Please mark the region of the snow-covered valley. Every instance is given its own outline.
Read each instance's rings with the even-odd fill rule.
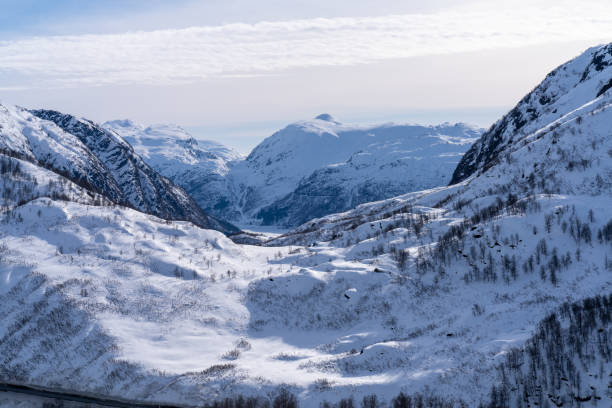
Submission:
[[[562,303],[609,291],[609,271],[600,267],[608,244],[583,248],[582,258],[559,273],[557,285],[542,280],[538,271],[505,281],[465,283],[468,261],[443,275],[400,270],[389,256],[371,256],[376,244],[365,242],[356,248],[336,248],[328,243],[311,247],[265,247],[238,246],[217,232],[198,229],[184,223],[168,223],[130,210],[94,207],[39,199],[19,208],[15,221],[2,238],[3,256],[3,305],[2,376],[21,382],[81,390],[86,383],[87,391],[154,401],[197,403],[234,394],[259,395],[286,384],[299,395],[305,406],[316,406],[322,400],[333,401],[352,394],[357,398],[373,393],[388,400],[399,391],[424,391],[427,386],[474,404],[486,398],[497,364],[503,360],[504,351],[525,341],[543,317]],[[494,257],[512,256],[522,260],[519,254],[535,247],[540,237],[530,234],[515,248],[505,246]],[[540,221],[536,216],[499,222],[502,231],[519,234]],[[545,212],[564,205],[565,199],[556,197],[542,200]],[[430,225],[435,236],[451,219],[441,217]],[[607,200],[587,206],[602,215]],[[560,240],[547,241],[552,249],[572,238],[562,235]],[[483,230],[484,239],[492,246],[495,232]],[[414,236],[406,246],[417,252],[419,242]],[[408,232],[393,230],[388,238]],[[586,217],[586,207],[576,211]]]
[[[284,389],[295,395],[301,407],[317,407],[326,404],[374,406],[487,407],[560,406],[610,406],[612,280],[612,94],[608,87],[612,68],[612,45],[595,47],[557,69],[471,147],[455,171],[456,184],[410,192],[311,220],[260,245],[239,245],[218,231],[121,206],[109,196],[74,182],[30,158],[2,155],[3,217],[0,232],[0,380],[153,402],[196,406],[238,396],[259,398],[253,406],[275,406]],[[143,129],[125,138],[151,167],[168,177],[155,163],[176,161],[173,151],[147,149]],[[182,175],[194,163],[231,162],[232,154],[217,146],[217,154],[202,160],[204,152],[193,146],[194,162],[176,164]],[[250,155],[253,163],[263,161],[263,152],[285,139],[271,137]],[[285,158],[270,167],[270,190],[288,162]],[[339,126],[326,117],[299,126]],[[344,163],[333,167],[350,179],[357,177]],[[293,209],[296,203],[285,196],[283,203]],[[316,172],[322,163],[308,163]],[[0,137],[10,140],[3,126]],[[326,184],[314,176],[313,185]],[[120,131],[108,132],[122,140]],[[317,133],[331,138],[328,130]]]

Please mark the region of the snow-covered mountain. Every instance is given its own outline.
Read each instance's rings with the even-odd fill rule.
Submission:
[[[446,184],[463,153],[481,134],[482,130],[463,124],[431,126],[401,125],[358,126],[341,124],[324,113],[313,120],[294,123],[277,132],[263,141],[245,159],[217,145],[204,145],[176,126],[161,126],[145,128],[128,121],[107,122],[104,126],[118,133],[134,146],[135,150],[155,169],[183,187],[208,212],[221,218],[242,223],[261,223],[265,225],[296,226],[312,218],[352,208],[361,203],[387,198],[407,192]]]
[[[547,129],[563,124],[569,119],[582,120],[581,116],[594,110],[592,104],[603,103],[598,98],[606,93],[612,86],[609,70],[612,60],[612,44],[602,47],[594,47],[571,61],[560,66],[548,74],[542,83],[524,97],[514,108],[498,121],[483,135],[481,140],[473,145],[461,160],[454,173],[451,184],[464,180],[479,170],[484,171],[500,160],[503,151],[515,146],[528,135],[538,131],[548,125]]]
[[[218,232],[197,228],[187,222],[168,222],[128,209],[41,198],[22,204],[13,198],[0,233],[0,379],[156,402],[196,405],[241,396],[258,396],[248,406],[270,406],[288,391],[296,395],[301,407],[319,407],[325,401],[338,406],[517,407],[535,406],[610,407],[612,280],[612,90],[602,90],[604,76],[612,77],[612,66],[591,65],[591,61],[605,61],[611,46],[593,48],[556,70],[587,73],[584,81],[568,86],[564,76],[535,88],[573,89],[577,103],[561,98],[549,106],[552,116],[538,114],[496,148],[492,159],[480,162],[466,179],[454,185],[409,193],[310,221],[260,247],[237,245]],[[31,171],[42,172],[41,167],[0,163],[15,183],[33,184]],[[66,194],[78,194],[78,186],[70,185]]]
[[[237,215],[222,210],[236,198],[227,180],[231,165],[244,158],[238,153],[227,147],[215,142],[195,139],[180,126],[169,124],[154,125],[146,127],[135,123],[129,120],[117,120],[106,122],[102,125],[105,129],[115,132],[133,146],[135,151],[152,167],[160,173],[185,189],[189,194],[207,213],[219,216],[220,219],[236,219]]]
[[[210,141],[198,141],[182,128],[176,125],[168,124],[161,124],[145,127],[126,119],[105,122],[102,127],[115,132],[131,145],[143,158],[148,163],[163,175],[169,178],[177,178],[188,177],[188,171],[196,172],[203,171],[217,172],[221,175],[225,175],[228,171],[227,164],[232,161],[239,160],[242,156],[238,153],[218,143]]]
[[[571,406],[587,401],[596,406],[606,406],[612,397],[604,377],[612,368],[612,361],[606,351],[612,346],[609,321],[612,266],[612,143],[612,92],[607,85],[612,69],[606,62],[610,59],[612,45],[595,47],[555,70],[472,147],[455,171],[455,177],[466,180],[448,187],[419,192],[364,205],[347,212],[313,220],[272,241],[268,245],[326,246],[327,253],[343,252],[351,262],[371,262],[375,269],[417,292],[389,293],[389,298],[417,298],[407,317],[393,319],[392,333],[402,332],[401,323],[435,311],[431,331],[459,340],[454,345],[430,335],[427,350],[437,363],[420,363],[409,373],[440,370],[442,375],[430,377],[430,385],[438,391],[455,387],[464,375],[478,387],[467,394],[482,392],[486,371],[493,379],[489,406],[521,407],[529,404]],[[334,294],[322,290],[312,302],[324,302]],[[280,313],[279,303],[270,299],[274,306],[265,306],[272,317]],[[360,315],[358,304],[352,309],[342,309],[349,316]],[[520,116],[517,112],[530,113],[516,124],[508,120]],[[582,313],[589,315],[589,324],[580,323]],[[347,362],[340,358],[335,366],[340,367]],[[393,291],[391,283],[380,291]],[[392,315],[403,314],[400,307]],[[592,298],[603,294],[604,300]]]
[[[353,208],[359,204],[391,197],[404,193],[447,184],[450,179],[450,174],[467,148],[481,135],[481,130],[464,124],[445,124],[437,126],[399,125],[358,126],[341,124],[328,115],[324,113],[313,120],[293,123],[266,139],[254,149],[241,166],[237,166],[232,175],[240,180],[242,211],[252,217],[261,220],[263,224],[297,225],[316,217]]]
[[[129,120],[116,120],[103,123],[103,128],[116,133],[133,146],[135,151],[152,167],[161,174],[184,188],[206,212],[218,216],[223,219],[239,219],[239,213],[230,211],[230,204],[236,200],[236,196],[228,179],[228,174],[233,164],[245,158],[238,153],[218,143],[210,141],[197,140],[179,126],[170,124],[153,125],[146,127],[135,123]]]
[[[0,104],[0,150],[4,154],[27,160],[51,170],[73,181],[87,189],[103,195],[115,203],[131,207],[166,219],[189,220],[202,227],[218,229],[225,232],[236,231],[234,227],[206,215],[192,198],[181,188],[155,171],[138,156],[130,145],[113,133],[107,131],[90,121],[54,111],[46,110],[29,110]]]

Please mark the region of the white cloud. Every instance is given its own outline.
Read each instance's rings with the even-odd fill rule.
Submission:
[[[465,8],[434,13],[354,18],[321,18],[280,22],[266,22],[114,34],[42,37],[0,42],[0,88],[27,87],[56,87],[129,83],[164,84],[199,81],[203,79],[218,77],[254,75],[301,67],[362,64],[384,60],[436,54],[446,54],[509,47],[517,47],[567,41],[612,39],[612,7],[605,2],[579,3],[579,7],[560,6],[547,8],[531,8],[520,3],[499,9]]]

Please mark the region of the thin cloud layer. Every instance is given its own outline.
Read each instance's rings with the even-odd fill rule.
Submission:
[[[513,10],[487,11],[467,10],[436,13],[357,18],[324,18],[251,24],[232,24],[220,26],[124,33],[120,34],[40,37],[0,42],[0,88],[81,86],[130,83],[143,84],[165,84],[191,82],[218,77],[256,75],[294,68],[321,66],[362,64],[385,60],[437,54],[445,54],[508,47],[519,47],[556,42],[612,38],[612,8],[601,2],[598,6],[584,6],[578,10],[559,7],[546,10],[521,7]]]

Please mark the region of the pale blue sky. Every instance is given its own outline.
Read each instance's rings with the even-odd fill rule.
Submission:
[[[253,23],[266,20],[271,21],[303,19],[321,17],[369,16],[411,13],[431,13],[449,6],[468,3],[468,0],[443,0],[413,1],[379,0],[375,2],[368,0],[175,0],[1,0],[2,10],[0,17],[0,33],[5,39],[33,35],[48,35],[120,32],[138,30],[150,30],[207,25],[219,25],[238,22]]]
[[[430,123],[465,121],[488,126],[542,79],[548,71],[592,45],[612,41],[612,8],[608,1],[524,0],[507,1],[459,0],[408,1],[324,0],[201,0],[0,0],[0,101],[32,107],[54,108],[100,121],[128,117],[143,123],[174,122],[184,126],[198,137],[218,140],[246,152],[271,132],[292,121],[313,117],[327,111],[342,121],[366,123],[386,121]]]

